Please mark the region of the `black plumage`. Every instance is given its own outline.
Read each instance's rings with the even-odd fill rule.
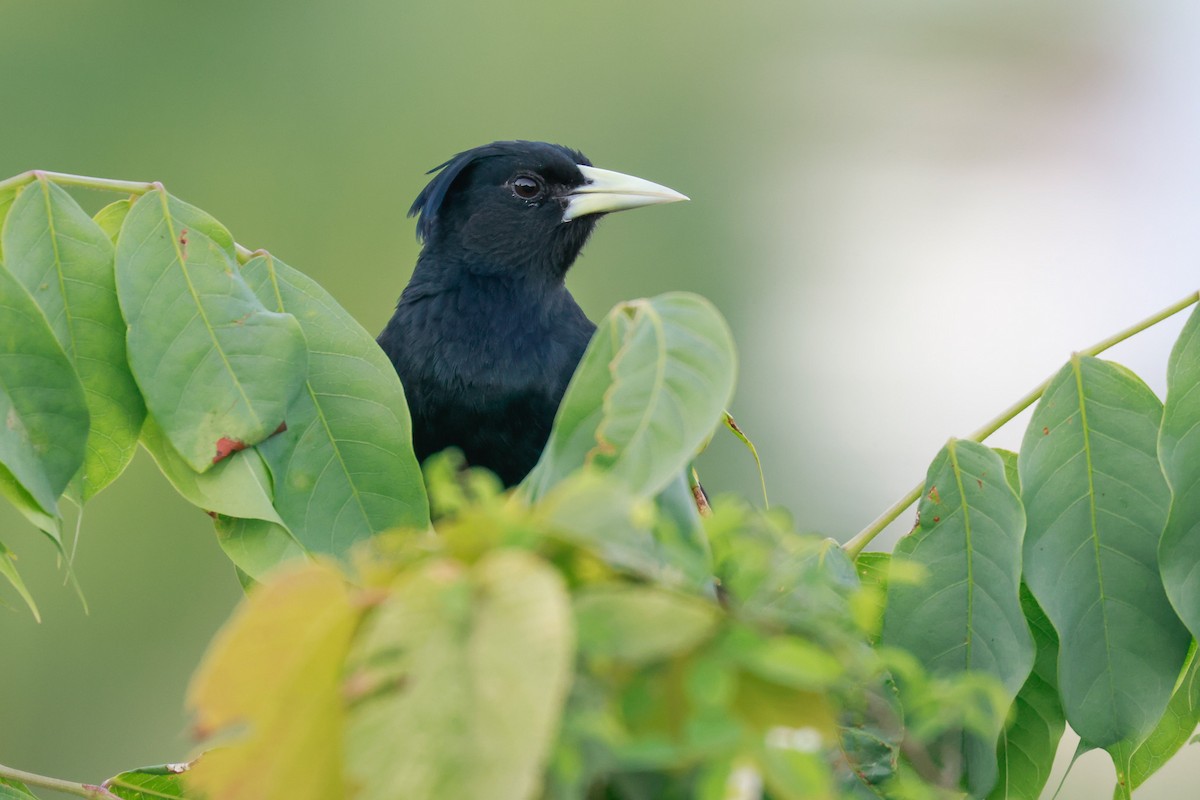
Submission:
[[[596,168],[581,153],[558,145],[533,142],[497,142],[461,153],[431,172],[437,173],[411,206],[423,247],[410,282],[403,291],[394,314],[377,340],[394,364],[404,386],[412,417],[414,448],[419,460],[450,446],[460,448],[471,465],[492,469],[507,486],[519,482],[534,466],[546,442],[561,397],[595,329],[566,288],[564,277],[604,212],[687,198],[653,183]]]

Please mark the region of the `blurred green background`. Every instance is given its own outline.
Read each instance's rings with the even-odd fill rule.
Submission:
[[[1196,95],[1200,9],[1180,2],[933,2],[604,2],[178,2],[174,0],[0,0],[0,178],[31,168],[164,182],[173,192],[217,215],[247,247],[265,247],[319,280],[371,331],[384,324],[419,249],[404,213],[432,167],[459,150],[499,138],[547,139],[582,149],[599,166],[640,175],[688,193],[693,202],[606,219],[569,279],[584,308],[596,319],[619,299],[682,288],[707,294],[729,317],[742,350],[740,388],[733,410],[762,453],[773,501],[792,507],[801,526],[844,539],[915,483],[947,436],[969,432],[1055,369],[1070,353],[1194,290],[1200,239],[1200,103]],[[0,609],[0,762],[77,780],[96,780],[137,764],[183,759],[190,751],[181,697],[190,671],[240,593],[204,516],[178,500],[143,453],[125,477],[87,507],[76,570],[92,608],[88,617],[62,579],[50,546],[8,509],[0,507],[0,537],[14,549],[46,619],[37,625],[20,608]],[[728,437],[719,437],[702,467],[712,490],[757,491],[752,462]],[[1178,319],[1112,352],[1159,390]],[[1190,797],[1200,776],[1200,752],[1193,748],[1147,785],[1140,798]],[[1063,798],[1107,797],[1113,774],[1104,754],[1090,754],[1068,778]],[[1019,429],[996,440],[1015,447]],[[89,194],[92,209],[110,198]]]

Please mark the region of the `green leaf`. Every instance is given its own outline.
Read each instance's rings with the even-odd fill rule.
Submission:
[[[60,516],[47,514],[6,468],[0,463],[0,496],[6,499],[33,525],[40,530],[46,532],[55,543],[61,543],[61,530],[62,522]]]
[[[1014,492],[1020,495],[1020,488],[1019,469],[1018,465],[1019,457],[1017,453],[1003,448],[992,448],[1001,457],[1005,468],[1005,476],[1010,486]]]
[[[16,781],[0,778],[0,800],[37,800],[36,796],[31,793],[26,785]]]
[[[547,445],[537,466],[521,485],[530,499],[535,501],[567,475],[587,464],[616,475],[642,496],[657,495],[686,467],[719,422],[734,388],[735,356],[732,338],[725,321],[707,300],[687,293],[668,293],[649,300],[638,300],[620,304],[601,323],[567,389]]]
[[[892,554],[887,552],[875,551],[868,551],[859,554],[853,561],[856,573],[864,587],[871,586],[886,590]]]
[[[1158,559],[1166,592],[1173,606],[1194,637],[1200,637],[1200,572],[1195,568],[1200,562],[1200,310],[1193,312],[1173,348],[1168,365],[1167,383],[1168,387],[1158,442],[1158,455],[1172,493],[1169,513],[1159,546]]]
[[[1002,459],[987,447],[969,441],[951,440],[936,457],[929,468],[919,508],[919,525],[898,543],[894,556],[926,567],[928,578],[920,584],[889,581],[882,641],[913,653],[933,676],[953,676],[969,671],[993,676],[1002,684],[1010,704],[1028,676],[1034,662],[1034,646],[1020,605],[1021,546],[1026,521],[1020,501],[1006,481]],[[965,778],[971,793],[979,797],[990,791],[996,779],[996,740],[1001,731],[999,725],[985,737],[964,734]]]
[[[647,578],[663,585],[679,585],[683,576],[675,565],[669,546],[654,536],[655,506],[650,500],[635,497],[631,489],[615,478],[595,471],[585,470],[563,481],[535,506],[535,510],[539,520],[559,538],[586,549],[617,570]]]
[[[286,409],[302,387],[307,366],[307,348],[299,324],[291,315],[268,311],[246,284],[223,243],[227,235],[199,213],[157,189],[137,200],[123,223],[116,251],[117,290],[128,327],[128,360],[149,410],[177,451],[194,470],[202,473],[235,451],[264,440],[284,424]]]
[[[257,582],[262,582],[270,571],[281,564],[305,556],[307,552],[296,540],[285,526],[262,519],[237,519],[225,516],[218,516],[215,523],[219,543],[228,557],[246,576]]]
[[[1148,737],[1133,752],[1127,773],[1127,779],[1131,791],[1140,786],[1172,758],[1189,740],[1200,722],[1200,659],[1193,644],[1188,663],[1163,716]],[[1114,798],[1123,797],[1122,792],[1118,786],[1114,791]]]
[[[12,585],[24,601],[36,620],[40,622],[40,614],[33,598],[16,569],[15,555],[0,542],[0,572]]]
[[[886,596],[889,574],[892,566],[890,553],[873,551],[861,552],[854,560],[854,565],[862,587],[855,600],[856,619],[860,622],[860,627],[868,633],[870,643],[874,645],[878,644],[882,631],[883,616],[886,609]]]
[[[396,526],[423,529],[429,526],[429,510],[421,469],[413,453],[408,407],[395,369],[371,336],[315,282],[267,254],[252,259],[241,269],[248,284],[267,308],[296,316],[310,349],[306,382],[287,410],[288,429],[258,446],[274,477],[275,505],[289,529],[308,550],[344,555],[355,542]]]
[[[132,201],[128,199],[121,199],[106,205],[92,218],[115,246],[121,227],[132,206]]]
[[[84,391],[74,369],[42,313],[26,290],[9,271],[0,268],[0,421],[0,463],[42,512],[51,516],[58,516],[57,500],[82,464],[85,454],[89,418]]]
[[[1021,603],[1036,646],[1036,657],[1033,670],[1017,695],[1010,718],[1001,737],[997,752],[999,767],[999,780],[989,796],[990,800],[1038,800],[1049,777],[1064,728],[1064,716],[1058,695],[1057,680],[1058,637],[1053,627],[1026,586],[1021,584]]]
[[[1154,727],[1167,705],[1191,639],[1169,604],[1158,573],[1157,546],[1166,520],[1169,492],[1158,463],[1156,442],[1162,407],[1150,389],[1126,368],[1094,358],[1075,356],[1052,380],[1034,412],[1019,455],[1020,476],[1028,522],[1024,553],[1025,581],[1060,636],[1059,687],[1068,723],[1089,746],[1104,747],[1126,740],[1138,741]]]
[[[729,412],[725,411],[723,415],[723,421],[725,426],[744,446],[751,454],[755,463],[763,496],[764,508],[770,507],[765,476],[757,449],[754,443],[743,431]]]
[[[671,566],[682,572],[691,586],[702,590],[710,585],[713,572],[712,554],[697,504],[697,500],[688,478],[690,470],[684,470],[675,474],[666,487],[655,499],[658,521],[654,529],[654,539]]]
[[[85,391],[91,422],[82,474],[81,500],[88,500],[120,475],[133,457],[145,409],[126,360],[125,325],[116,296],[112,242],[66,191],[43,178],[21,191],[2,229],[7,268],[24,285],[47,318],[57,338],[74,365]]]
[[[155,460],[162,473],[185,499],[204,511],[234,517],[266,520],[278,524],[283,523],[272,504],[271,478],[261,456],[255,449],[238,452],[201,474],[193,470],[174,449],[153,417],[147,417],[141,436],[142,444]]]
[[[273,504],[271,478],[266,464],[257,448],[237,452],[204,473],[196,473],[172,447],[152,417],[147,417],[141,438],[142,444],[155,460],[163,474],[185,499],[213,516],[220,545],[232,562],[251,578],[260,582],[268,572],[280,564],[302,556],[307,552],[284,525]]]
[[[105,781],[101,786],[123,800],[183,800],[188,796],[184,790],[184,774],[189,768],[190,764],[180,763],[145,767],[124,772]]]
[[[775,636],[749,646],[738,654],[738,663],[755,675],[774,684],[804,690],[824,690],[830,688],[846,672],[835,655],[813,643],[794,636]]]
[[[529,553],[501,550],[486,556],[469,570],[454,562],[436,561],[402,574],[365,626],[347,664],[351,703],[345,749],[350,782],[359,788],[359,800],[487,797],[491,800],[520,800],[534,796],[554,740],[571,677],[573,657],[570,600],[557,571]]]
[[[4,190],[0,190],[0,227],[1,229],[7,216],[16,198],[17,194],[22,187],[18,186],[14,186]],[[3,256],[2,237],[0,237],[0,261],[3,261]]]
[[[575,624],[578,634],[580,652],[586,655],[637,664],[653,662],[690,649],[713,633],[718,617],[718,608],[695,597],[669,592],[655,587],[626,584],[604,584],[586,587],[576,594],[574,604]]]

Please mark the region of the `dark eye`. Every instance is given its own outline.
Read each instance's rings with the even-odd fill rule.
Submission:
[[[527,200],[533,199],[539,196],[542,191],[542,184],[534,178],[527,176],[520,176],[512,180],[510,184],[514,193],[520,198]]]

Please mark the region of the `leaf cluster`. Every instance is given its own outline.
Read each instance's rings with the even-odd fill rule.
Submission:
[[[706,504],[690,463],[722,423],[749,444],[725,410],[733,393],[737,360],[728,326],[707,300],[680,292],[620,304],[603,320],[566,393],[542,459],[521,486],[505,494],[491,474],[465,469],[452,452],[417,466],[402,385],[371,337],[317,284],[264,251],[249,252],[215,219],[158,186],[30,173],[0,185],[0,492],[62,550],[63,500],[80,506],[120,475],[140,443],[182,496],[214,517],[218,540],[243,577],[249,596],[211,645],[188,694],[203,752],[193,766],[140,769],[75,792],[88,797],[326,798],[330,797],[637,798],[1038,798],[1066,724],[1113,757],[1123,798],[1186,744],[1200,720],[1200,572],[1200,311],[1191,317],[1171,355],[1166,404],[1124,366],[1077,354],[1047,384],[1018,454],[952,439],[929,464],[914,529],[887,555],[799,533],[785,512],[755,510],[733,497]],[[66,181],[134,192],[90,217],[58,183]],[[35,611],[9,551],[0,544],[0,572]],[[10,769],[0,768],[0,797],[32,797]]]

